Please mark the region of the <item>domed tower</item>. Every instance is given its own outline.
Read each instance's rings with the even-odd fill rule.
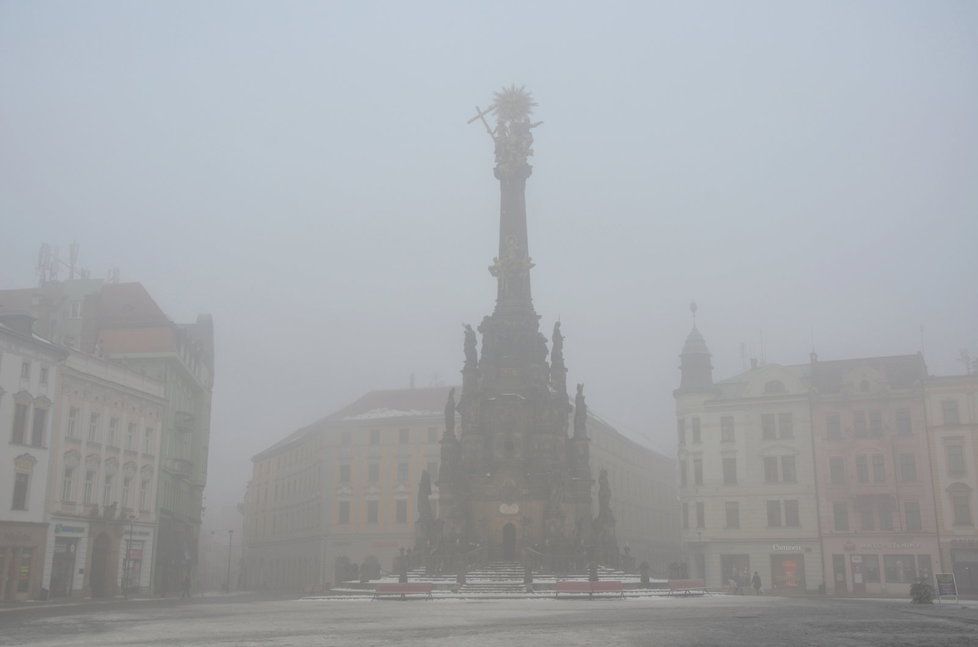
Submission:
[[[693,321],[692,329],[687,337],[680,356],[681,382],[678,391],[680,393],[713,390],[711,354],[702,335],[697,329],[695,320],[697,309],[697,304],[693,301],[690,305]]]

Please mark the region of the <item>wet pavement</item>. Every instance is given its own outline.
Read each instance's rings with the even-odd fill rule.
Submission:
[[[904,601],[728,596],[666,599],[656,598],[585,600],[422,600],[406,601],[260,599],[251,595],[184,600],[115,601],[56,607],[34,607],[0,612],[0,645],[344,645],[422,645],[462,647],[470,645],[684,645],[804,645],[969,646],[978,645],[978,606],[915,607]]]

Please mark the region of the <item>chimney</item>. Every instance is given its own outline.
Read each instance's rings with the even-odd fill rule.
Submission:
[[[29,337],[33,335],[33,328],[35,319],[31,314],[24,312],[19,311],[15,312],[0,313],[0,322],[17,333]]]

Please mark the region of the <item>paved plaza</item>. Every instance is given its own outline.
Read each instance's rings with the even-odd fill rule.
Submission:
[[[919,608],[902,601],[722,596],[680,599],[645,598],[593,600],[467,600],[401,601],[261,599],[243,596],[189,601],[153,600],[0,611],[0,645],[56,646],[61,645],[306,645],[327,646],[428,645],[432,646],[597,645],[909,645],[974,646],[978,640],[978,606],[950,605]]]

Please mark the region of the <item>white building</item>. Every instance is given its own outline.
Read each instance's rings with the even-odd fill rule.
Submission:
[[[63,365],[52,437],[47,505],[49,522],[43,582],[51,597],[110,596],[123,591],[150,590],[158,521],[155,503],[159,471],[162,414],[165,405],[163,384],[114,363],[72,350]]]
[[[26,315],[7,314],[0,317],[0,495],[0,601],[35,599],[42,597],[41,576],[45,555],[47,525],[45,520],[44,507],[48,470],[53,398],[58,386],[58,363],[64,354],[58,347],[33,334],[33,319]]]

